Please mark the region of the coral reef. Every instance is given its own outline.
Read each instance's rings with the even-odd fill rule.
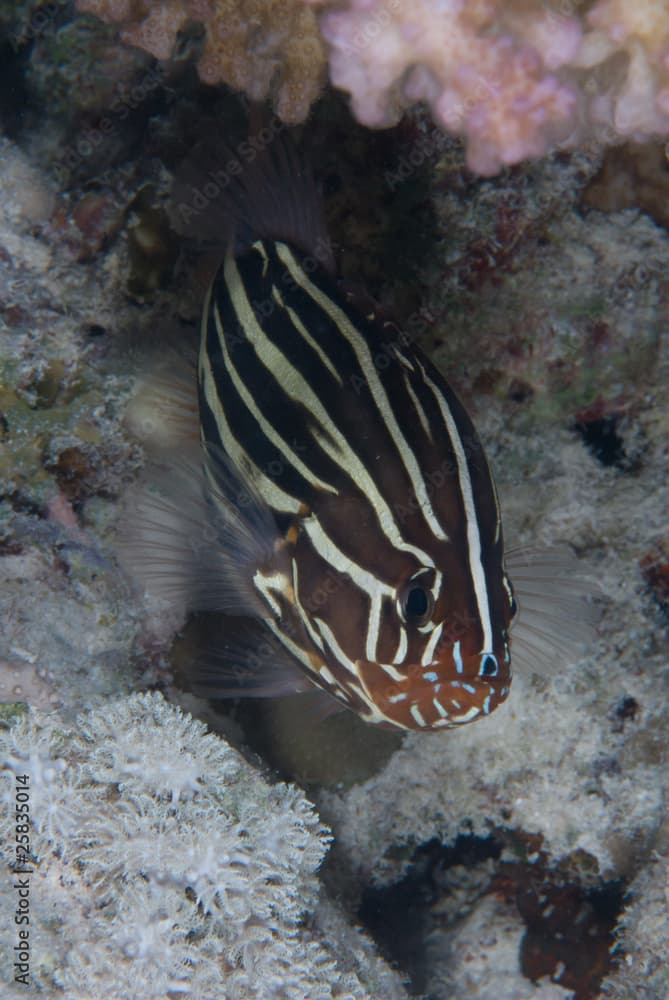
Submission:
[[[109,208],[122,200],[125,173],[119,170],[113,185],[64,197],[14,144],[1,139],[0,250],[0,699],[3,719],[19,714],[10,732],[1,731],[3,846],[14,850],[14,773],[30,773],[32,837],[37,864],[31,879],[30,987],[35,995],[89,998],[102,992],[111,997],[161,996],[187,988],[194,997],[303,996],[407,998],[400,979],[379,957],[373,942],[332,901],[318,899],[316,871],[328,840],[313,810],[295,787],[271,786],[227,745],[156,695],[115,700],[134,686],[168,682],[164,646],[179,623],[154,609],[148,630],[141,625],[137,604],[117,566],[110,543],[120,494],[141,463],[138,448],[129,442],[120,418],[137,368],[132,339],[151,342],[151,328],[160,332],[160,348],[171,323],[194,322],[198,301],[181,290],[144,305],[127,295],[134,268],[127,229],[115,226],[113,242],[95,241],[81,202],[92,197]],[[3,997],[21,996],[26,987],[13,984],[15,879],[4,867],[0,890]],[[36,712],[24,717],[26,703]]]
[[[376,133],[354,125],[331,94],[316,111],[308,131],[346,278],[363,282],[441,367],[476,419],[498,482],[510,543],[568,544],[602,585],[603,615],[596,643],[540,678],[518,664],[509,705],[480,727],[431,739],[387,743],[351,718],[311,719],[302,702],[211,706],[175,690],[172,639],[183,623],[131,593],[117,565],[119,505],[136,477],[155,421],[147,413],[131,438],[126,421],[128,395],[151,355],[165,355],[169,342],[194,342],[207,265],[167,231],[160,205],[180,150],[205,111],[228,130],[230,100],[136,51],[119,63],[124,99],[98,85],[67,114],[65,79],[74,88],[116,43],[103,24],[65,31],[71,11],[63,6],[44,28],[35,4],[15,5],[29,21],[11,20],[18,84],[10,122],[24,125],[0,143],[0,693],[3,716],[21,714],[3,743],[34,775],[35,846],[42,852],[31,883],[35,930],[31,970],[37,995],[98,996],[98,975],[110,996],[133,996],[134,981],[161,955],[156,987],[190,985],[191,995],[226,995],[220,977],[246,974],[244,952],[232,954],[235,922],[219,928],[225,904],[209,876],[240,875],[223,861],[237,809],[258,800],[278,811],[269,853],[248,865],[264,881],[249,894],[259,907],[277,905],[268,955],[291,954],[318,995],[405,997],[362,925],[432,998],[597,996],[623,1000],[667,994],[667,615],[666,430],[669,411],[667,236],[663,197],[666,176],[660,143],[611,156],[602,175],[596,148],[560,154],[484,179],[471,175],[462,145],[413,108],[398,128]],[[574,88],[582,136],[595,135],[591,84],[614,103],[628,85],[630,47],[624,39],[600,67],[551,69],[561,85]],[[225,744],[154,696],[127,698],[137,688],[159,688],[290,780],[296,775],[335,837],[320,871],[323,826],[295,788],[271,788]],[[395,932],[383,938],[359,901],[374,890]],[[594,36],[593,2],[561,10]],[[639,36],[654,93],[662,79],[648,37]],[[2,876],[2,920],[10,921],[16,901],[11,879]],[[568,920],[589,946],[565,959]],[[601,927],[590,921],[588,904],[612,891]],[[285,852],[296,832],[310,854],[305,866]],[[418,902],[408,906],[396,890],[413,871]],[[249,848],[269,830],[263,814],[249,823]],[[98,142],[104,120],[116,151],[108,163]],[[463,861],[463,840],[487,849],[483,860]],[[195,651],[186,635],[180,650],[185,678]],[[13,946],[13,925],[0,927],[3,958]],[[194,828],[200,808],[216,802],[216,815]],[[454,857],[420,867],[426,852]],[[607,951],[617,921],[618,958]],[[226,900],[234,907],[239,882],[232,880]],[[25,995],[6,981],[3,996]],[[639,3],[638,17],[660,9]],[[155,833],[147,862],[146,829]],[[527,0],[528,25],[539,8]],[[120,839],[109,841],[101,817]],[[285,991],[304,989],[286,977]]]
[[[652,1000],[669,995],[669,967],[667,961],[669,950],[669,921],[666,914],[669,909],[669,856],[665,837],[662,852],[658,853],[631,885],[627,907],[620,922],[620,946],[625,955],[617,974],[607,978],[602,984],[602,997],[613,1000]]]
[[[573,993],[558,984],[542,979],[537,983],[522,979],[519,966],[519,954],[525,928],[514,906],[492,896],[488,896],[460,922],[455,932],[446,935],[433,932],[428,943],[434,959],[435,971],[430,984],[430,996],[445,997],[475,996],[480,1000],[571,1000]],[[495,979],[491,981],[490,968],[495,968]]]
[[[0,43],[3,47],[0,95],[0,123],[7,134],[15,138],[20,134],[36,159],[49,161],[51,171],[61,185],[75,175],[101,173],[122,159],[128,147],[140,141],[142,128],[160,97],[163,71],[155,68],[155,60],[143,50],[119,45],[117,30],[92,16],[73,16],[73,4],[61,3],[17,3],[12,5],[11,18],[4,27],[0,13]],[[52,155],[59,145],[58,156]]]
[[[666,3],[650,0],[631,6],[619,0],[601,0],[583,5],[548,3],[543,0],[493,0],[483,3],[436,3],[424,0],[409,5],[391,0],[351,0],[330,10],[327,0],[309,0],[316,6],[326,7],[319,23],[328,47],[332,83],[350,92],[356,117],[367,125],[382,126],[394,122],[408,104],[421,100],[429,103],[436,122],[448,130],[467,137],[469,166],[478,173],[491,174],[504,166],[544,152],[558,141],[572,145],[586,138],[664,134],[669,128],[669,39]]]
[[[453,844],[460,835],[497,839],[502,852],[496,875],[449,923],[437,912],[429,912],[425,932],[434,964],[427,962],[431,998],[523,996],[526,985],[514,977],[513,942],[524,937],[515,899],[502,905],[497,898],[504,887],[503,862],[519,855],[534,869],[559,871],[567,884],[625,883],[649,865],[659,874],[664,870],[652,853],[666,854],[666,740],[667,621],[662,602],[663,540],[666,536],[666,436],[668,345],[665,335],[669,290],[663,268],[669,252],[667,233],[636,210],[612,214],[581,210],[578,191],[598,162],[579,156],[529,165],[521,174],[470,184],[460,172],[462,162],[449,155],[436,167],[435,212],[445,241],[423,275],[425,315],[432,320],[421,336],[472,412],[491,452],[509,543],[569,543],[584,555],[608,602],[596,645],[580,663],[560,663],[552,675],[538,677],[518,664],[511,701],[486,726],[428,742],[409,738],[379,772],[350,790],[321,790],[316,802],[335,835],[334,853],[355,860],[350,882],[395,887],[413,863],[420,844]],[[635,932],[651,882],[633,883],[630,914],[622,917],[620,968],[607,974],[611,997],[663,996],[663,990],[643,992],[647,968],[660,981],[669,918],[664,888],[653,887],[653,919]],[[552,968],[554,996],[569,988],[556,957]],[[586,448],[579,419],[601,435],[599,448]],[[613,453],[605,446],[605,429],[614,427],[620,443]],[[541,957],[548,962],[551,950],[544,941]]]
[[[296,123],[305,119],[311,105],[321,91],[325,76],[325,50],[317,29],[314,12],[299,0],[256,0],[252,5],[242,0],[172,0],[168,3],[144,2],[138,4],[122,0],[79,0],[79,9],[90,12],[121,26],[121,36],[125,42],[145,49],[158,59],[165,60],[172,56],[179,36],[190,22],[201,22],[205,29],[204,42],[198,61],[198,72],[203,82],[210,84],[224,83],[255,101],[271,99],[277,114],[286,123]]]
[[[470,169],[485,175],[544,152],[558,144],[571,147],[588,140],[605,142],[667,134],[669,125],[669,20],[666,2],[650,0],[631,5],[621,0],[591,0],[583,5],[542,0],[490,0],[475,3],[386,0],[262,0],[250,6],[235,0],[173,0],[169,4],[120,0],[79,0],[78,7],[121,26],[121,38],[163,60],[173,55],[179,35],[191,21],[204,24],[204,43],[197,67],[205,83],[223,82],[253,99],[271,98],[279,118],[288,123],[303,121],[323,85],[326,47],[331,82],[351,95],[354,114],[361,123],[381,128],[396,122],[406,108],[418,102],[427,102],[439,127],[466,138]]]
[[[619,211],[623,209],[637,207],[646,212],[660,225],[669,230],[669,168],[666,145],[660,143],[626,144],[607,150],[600,170],[583,192],[583,204],[605,211]]]
[[[130,384],[126,376],[98,368],[108,348],[104,331],[112,322],[105,301],[111,286],[97,269],[78,264],[75,278],[72,267],[79,256],[81,234],[70,224],[51,184],[14,145],[2,138],[0,151],[3,167],[0,177],[0,400],[3,445],[0,449],[0,606],[3,627],[0,642],[0,682],[4,701],[23,697],[45,708],[58,702],[76,706],[92,694],[123,690],[129,681],[128,660],[136,627],[135,615],[126,600],[127,588],[101,538],[124,476],[141,461],[135,446],[119,436],[121,401]]]
[[[18,896],[9,871],[3,874],[0,937],[3,979],[11,985],[15,973],[13,946],[19,935],[12,918],[18,904],[29,913],[30,984],[45,995],[65,994],[68,998],[187,995],[254,998],[319,996],[325,998],[406,997],[397,977],[376,960],[358,977],[350,944],[339,956],[335,937],[305,926],[305,917],[319,905],[316,872],[330,839],[312,807],[295,787],[267,783],[236,751],[155,693],[118,700],[81,716],[72,728],[55,714],[22,717],[0,735],[3,858],[24,888]],[[29,802],[30,840],[17,864],[16,801]],[[368,961],[373,957],[360,940],[359,949]]]

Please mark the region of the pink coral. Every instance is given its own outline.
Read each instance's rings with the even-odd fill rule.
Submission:
[[[669,3],[665,0],[601,0],[591,3],[552,2],[548,0],[381,0],[305,0],[321,9],[320,28],[329,48],[331,82],[351,94],[354,113],[362,123],[378,127],[394,123],[408,105],[420,99],[428,104],[438,125],[467,138],[469,164],[477,173],[492,174],[502,166],[545,152],[559,141],[572,145],[590,136],[611,141],[624,136],[641,137],[669,132]]]
[[[197,67],[205,83],[225,83],[255,99],[271,98],[281,120],[292,124],[305,119],[324,82],[327,56],[332,84],[350,93],[354,113],[360,122],[377,128],[393,124],[413,102],[426,102],[440,127],[466,137],[469,166],[478,173],[492,174],[505,165],[544,153],[559,143],[571,147],[590,139],[606,143],[669,134],[669,0],[311,0],[79,0],[78,7],[121,25],[121,37],[163,59],[170,57],[178,34],[189,21],[205,25],[204,48]]]
[[[594,68],[614,59],[623,51],[627,57],[626,66],[618,74],[617,86],[592,103],[594,116],[603,118],[616,135],[641,139],[654,134],[667,134],[669,130],[669,2],[665,0],[648,0],[631,4],[626,0],[599,0],[587,14],[587,22],[590,29],[574,62],[576,66]]]

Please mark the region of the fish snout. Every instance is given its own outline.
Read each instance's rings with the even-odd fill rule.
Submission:
[[[414,730],[439,729],[466,723],[489,714],[505,700],[509,693],[510,673],[507,663],[491,652],[461,659],[462,670],[454,669],[453,661],[431,663],[428,667],[416,664],[402,670],[385,664],[358,663],[367,701],[372,702],[379,717],[376,721],[385,727]]]

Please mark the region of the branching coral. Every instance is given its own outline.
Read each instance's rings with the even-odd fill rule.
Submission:
[[[79,0],[79,7],[122,25],[122,38],[164,60],[172,54],[177,34],[190,21],[202,21],[207,32],[198,70],[205,83],[223,82],[255,99],[272,97],[277,114],[288,123],[303,120],[322,86],[326,44],[332,83],[351,94],[354,113],[360,122],[375,127],[391,125],[413,102],[427,102],[438,125],[467,139],[469,164],[477,173],[490,174],[507,165],[544,152],[561,141],[570,146],[592,137],[609,143],[620,137],[640,138],[669,133],[669,3],[665,0],[591,0],[581,3],[565,0],[412,0],[257,0],[253,5],[236,0],[171,0],[167,4],[124,0]]]
[[[669,133],[669,4],[664,0],[642,0],[632,5],[623,0],[600,0],[584,4],[546,0],[479,0],[475,2],[416,0],[409,4],[396,0],[347,0],[343,6],[323,0],[307,0],[323,9],[319,25],[329,48],[331,81],[351,94],[356,118],[372,127],[392,124],[404,108],[417,100],[427,102],[438,124],[467,138],[469,166],[487,175],[510,163],[544,152],[560,140],[572,145],[592,135],[610,142],[619,136],[636,137]]]
[[[61,990],[72,1000],[94,996],[159,998],[186,993],[193,997],[250,998],[369,998],[370,994],[344,955],[343,967],[330,940],[303,926],[304,916],[316,909],[318,885],[315,875],[330,839],[313,808],[296,788],[265,782],[237,752],[155,693],[118,700],[80,717],[74,728],[55,716],[31,714],[0,734],[0,799],[0,832],[8,865],[16,865],[16,788],[28,787],[31,813],[30,936],[34,957],[30,970],[31,984],[49,996]],[[13,878],[8,872],[0,883],[0,955],[8,987],[13,975]],[[398,999],[407,996],[388,969],[383,994]]]
[[[197,66],[200,76],[205,83],[213,84],[223,82],[254,100],[270,98],[279,117],[288,124],[303,121],[322,87],[325,77],[325,49],[318,32],[315,13],[300,0],[171,0],[165,3],[147,0],[137,3],[130,0],[79,0],[79,9],[92,12],[105,20],[120,24],[122,40],[146,50],[159,59],[166,60],[173,54],[179,33],[190,23],[199,22],[205,26],[204,47]]]

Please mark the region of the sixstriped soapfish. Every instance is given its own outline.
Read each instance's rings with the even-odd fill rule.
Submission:
[[[508,697],[511,680],[510,629],[518,607],[507,571],[500,509],[489,465],[472,422],[449,385],[419,347],[370,309],[360,308],[336,279],[318,192],[311,174],[289,142],[279,137],[232,178],[205,216],[224,219],[226,252],[205,296],[196,379],[200,453],[174,462],[159,493],[145,491],[134,515],[137,528],[131,548],[135,575],[151,588],[194,609],[214,609],[248,619],[247,644],[232,651],[243,692],[246,648],[250,657],[254,642],[267,651],[262,690],[281,691],[280,662],[287,661],[301,679],[293,689],[316,686],[372,724],[403,730],[433,730],[469,722],[488,715]],[[197,189],[182,185],[173,203],[187,213]],[[228,693],[229,670],[221,666],[220,687]],[[211,693],[217,693],[215,665]]]

